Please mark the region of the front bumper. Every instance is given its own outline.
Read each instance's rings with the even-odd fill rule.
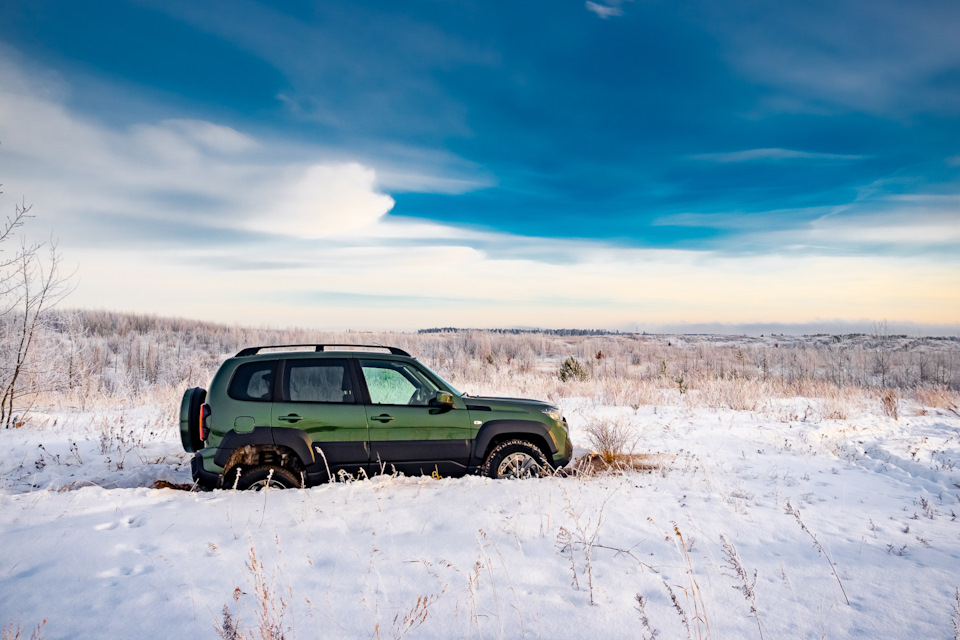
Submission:
[[[562,451],[558,451],[553,457],[552,465],[557,469],[564,467],[571,461],[573,453],[573,446],[571,440],[567,437]]]
[[[191,471],[193,479],[201,488],[209,490],[219,488],[221,483],[221,474],[204,469],[202,452],[196,452],[191,461]]]

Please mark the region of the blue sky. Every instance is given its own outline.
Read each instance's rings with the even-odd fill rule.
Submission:
[[[50,0],[0,4],[0,174],[8,209],[22,194],[80,268],[76,304],[275,324],[297,323],[328,327],[509,326],[660,326],[679,323],[852,323],[882,320],[955,326],[960,315],[960,5],[955,2],[663,2],[655,0],[488,2],[219,2]],[[182,294],[183,281],[201,281],[209,295]]]

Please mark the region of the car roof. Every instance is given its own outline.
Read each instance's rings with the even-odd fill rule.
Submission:
[[[380,345],[346,344],[296,344],[292,345],[268,345],[244,348],[233,357],[240,358],[256,357],[256,359],[283,357],[284,358],[299,358],[325,356],[348,357],[365,356],[396,356],[412,358],[409,353],[399,348]],[[382,353],[385,349],[389,353]]]

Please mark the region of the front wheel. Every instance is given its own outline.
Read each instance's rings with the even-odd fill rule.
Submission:
[[[510,440],[499,444],[490,451],[481,470],[481,474],[494,479],[507,478],[517,478],[542,477],[552,474],[552,469],[542,451],[534,445],[524,440]]]
[[[246,470],[241,469],[235,485],[238,490],[250,490],[259,491],[266,488],[275,489],[300,488],[301,482],[295,474],[285,468],[271,465],[262,465]]]

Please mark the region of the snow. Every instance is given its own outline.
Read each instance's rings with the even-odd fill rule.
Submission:
[[[600,404],[586,397],[560,401],[583,456],[588,420],[615,419],[637,430],[639,452],[663,454],[664,467],[653,472],[516,481],[384,477],[299,490],[254,492],[196,492],[149,488],[156,480],[189,484],[189,456],[181,451],[173,406],[147,406],[112,412],[53,409],[34,414],[26,427],[0,432],[0,624],[19,621],[29,630],[45,620],[44,638],[215,638],[225,610],[255,637],[259,614],[276,615],[287,638],[651,638],[760,638],[834,638],[951,638],[960,573],[960,417],[944,410],[906,406],[897,420],[861,408],[845,420],[804,420],[791,410],[747,412],[678,406],[626,408]],[[262,599],[255,567],[261,562],[268,598]],[[720,536],[734,549],[743,570],[738,572]]]

